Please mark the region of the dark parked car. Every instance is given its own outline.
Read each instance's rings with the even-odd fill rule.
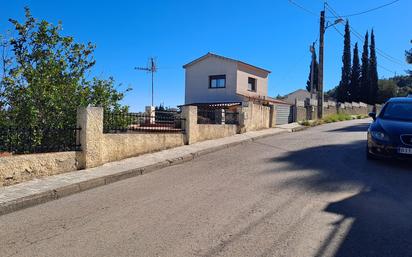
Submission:
[[[368,114],[374,119],[368,130],[367,156],[369,159],[384,158],[412,159],[412,97],[406,97],[404,98],[392,98],[386,103],[379,114],[373,113]]]

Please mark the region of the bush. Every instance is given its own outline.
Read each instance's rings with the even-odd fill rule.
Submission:
[[[305,126],[310,126],[311,124],[308,120],[304,120],[300,122],[300,125]]]
[[[350,120],[352,119],[352,117],[351,115],[343,114],[332,114],[334,115],[330,115],[324,118],[323,120],[325,123],[329,123],[341,121]]]

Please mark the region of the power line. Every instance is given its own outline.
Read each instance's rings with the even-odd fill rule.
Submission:
[[[378,64],[377,65],[378,67],[392,73],[396,74],[396,72],[385,67],[385,66]],[[335,27],[335,25],[333,25],[333,27],[343,38],[344,36],[344,34]],[[353,47],[355,46],[352,42],[351,45]]]
[[[345,18],[356,16],[362,15],[385,7],[396,3],[397,2],[401,1],[399,0],[394,0],[394,1],[378,6],[367,10],[356,13],[355,13],[350,14],[346,15],[339,16]],[[332,17],[327,17],[330,18]]]
[[[317,17],[318,15],[318,14],[311,10],[296,2],[292,0],[288,0],[289,2],[290,3],[299,8],[303,10],[308,13]]]
[[[378,55],[386,59],[391,62],[401,66],[404,67],[405,65],[403,62],[396,58],[386,53],[382,50],[376,47],[376,51]],[[364,40],[363,36],[358,32],[356,30],[353,26],[350,26],[351,30],[358,39],[362,41]],[[326,7],[331,11],[334,16],[334,18],[340,18],[344,17],[340,15],[328,4],[326,4]]]
[[[382,57],[388,60],[401,66],[404,66],[405,64],[403,62],[396,58],[386,53],[385,52],[378,48],[376,48],[376,52]],[[350,26],[351,31],[352,31],[357,38],[362,41],[364,40],[363,36],[358,32],[356,31],[354,27]]]
[[[401,0],[396,0],[389,3],[357,13],[346,15],[339,15],[325,0],[324,3],[325,7],[329,9],[328,10],[332,12],[333,16],[333,18],[345,18],[363,14],[377,10],[393,4],[400,1]],[[382,50],[378,48],[376,48],[376,53],[380,56],[384,58],[393,63],[403,66],[405,65],[403,62],[396,58],[386,53]],[[289,0],[290,3],[308,13],[317,17],[318,16],[315,12],[296,2],[292,0]],[[351,30],[358,39],[362,41],[364,40],[363,36],[358,32],[356,31],[354,27],[350,26]],[[395,73],[397,73],[379,64],[377,64],[377,66],[389,72]],[[344,37],[344,36],[334,25],[333,27],[340,35]],[[354,46],[352,43],[350,45]],[[330,18],[332,17],[327,17]]]
[[[303,63],[303,62],[307,60],[304,57],[308,54],[305,52],[305,53],[291,65],[288,68],[281,78],[281,80],[283,80],[290,75],[291,72],[295,70],[297,66]],[[316,39],[313,42],[316,47],[318,44],[319,38],[319,34]]]

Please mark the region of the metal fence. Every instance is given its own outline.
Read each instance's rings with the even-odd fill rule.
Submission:
[[[184,126],[183,124],[185,119],[181,117],[181,112],[161,111],[155,111],[152,115],[145,113],[126,113],[104,112],[104,133],[119,133],[134,132],[157,133],[177,133],[184,132]]]
[[[5,127],[0,127],[0,153],[5,154],[16,154],[39,153],[55,152],[74,151],[81,151],[80,138],[80,132],[81,128],[27,128]]]
[[[199,124],[231,124],[238,125],[239,123],[239,113],[237,112],[226,109],[202,108],[198,108],[197,117],[198,117],[197,122]]]

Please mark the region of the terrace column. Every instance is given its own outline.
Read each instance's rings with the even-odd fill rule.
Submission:
[[[77,157],[78,165],[80,169],[96,167],[103,163],[102,153],[103,141],[103,108],[99,107],[82,107],[77,109],[77,126],[81,128],[81,130],[79,134],[80,138],[81,148],[82,151],[77,153]]]

